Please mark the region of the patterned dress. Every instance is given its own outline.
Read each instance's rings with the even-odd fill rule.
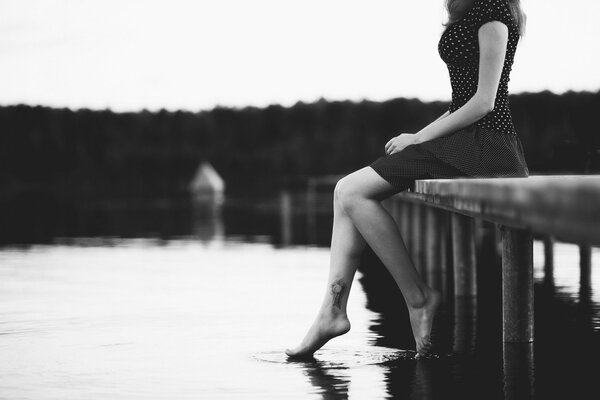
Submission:
[[[464,105],[475,93],[477,89],[479,68],[479,49],[478,30],[484,24],[491,21],[498,21],[508,26],[509,34],[504,64],[493,110],[484,117],[469,126],[447,135],[423,143],[410,145],[397,153],[380,157],[369,166],[399,191],[412,188],[415,179],[429,179],[463,177],[526,177],[529,173],[520,140],[514,128],[509,107],[508,90],[508,82],[519,38],[519,31],[510,11],[507,0],[475,0],[473,6],[460,20],[446,28],[439,41],[438,48],[441,57],[448,67],[452,91],[452,99],[448,111],[452,113]]]

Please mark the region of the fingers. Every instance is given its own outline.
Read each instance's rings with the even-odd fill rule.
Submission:
[[[392,139],[386,143],[385,148],[385,153],[388,155],[392,154],[394,151],[396,147],[394,144],[394,139]]]

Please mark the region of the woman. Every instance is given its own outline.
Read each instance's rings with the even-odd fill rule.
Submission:
[[[322,305],[315,321],[299,346],[285,351],[289,357],[303,357],[310,356],[332,338],[349,332],[350,324],[346,312],[349,291],[364,247],[367,242],[389,271],[400,289],[407,304],[418,356],[427,355],[431,348],[430,335],[433,317],[440,302],[440,294],[426,285],[415,269],[394,221],[380,202],[391,195],[411,187],[415,179],[465,177],[529,176],[520,141],[514,129],[509,108],[507,83],[518,41],[524,27],[524,18],[518,0],[446,0],[449,18],[438,45],[439,54],[449,69],[452,92],[452,100],[447,112],[415,134],[403,133],[389,140],[385,146],[385,154],[370,165],[344,177],[337,183],[334,194],[334,214],[328,286]]]

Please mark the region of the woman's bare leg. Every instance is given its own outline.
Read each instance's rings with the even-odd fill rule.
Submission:
[[[430,348],[430,334],[433,317],[439,302],[439,294],[425,284],[415,269],[393,218],[381,204],[382,200],[397,192],[389,183],[382,178],[370,167],[366,167],[343,178],[336,186],[334,200],[334,219],[331,248],[330,271],[325,297],[316,319],[300,345],[294,349],[286,349],[286,354],[295,357],[310,356],[332,338],[345,333],[351,328],[346,311],[349,290],[362,253],[367,242],[389,271],[403,294],[408,307],[413,334],[419,354],[426,354]]]
[[[440,301],[440,294],[426,285],[417,272],[409,256],[397,226],[392,217],[380,202],[395,192],[392,186],[380,176],[371,167],[366,167],[343,178],[338,185],[338,196],[344,210],[351,219],[355,227],[377,255],[391,274],[402,293],[408,307],[412,329],[416,344],[417,350],[421,355],[427,354],[430,348],[430,334],[434,315]]]
[[[306,357],[310,356],[332,338],[347,333],[351,326],[346,312],[348,297],[355,273],[358,267],[362,252],[367,244],[344,210],[339,198],[338,184],[334,193],[334,213],[331,246],[329,276],[322,304],[315,320],[300,345],[293,349],[287,349],[286,354],[293,357]]]

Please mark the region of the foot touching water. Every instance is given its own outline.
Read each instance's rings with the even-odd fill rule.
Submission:
[[[412,330],[416,345],[416,349],[419,357],[428,355],[431,350],[431,331],[435,314],[439,306],[440,300],[440,294],[436,291],[432,289],[428,289],[425,293],[425,300],[423,304],[418,307],[408,307]]]
[[[293,349],[286,349],[285,352],[289,357],[298,358],[302,358],[311,357],[315,351],[320,348],[332,338],[345,334],[350,330],[350,323],[345,313],[332,311],[321,312],[309,330],[299,346]]]

